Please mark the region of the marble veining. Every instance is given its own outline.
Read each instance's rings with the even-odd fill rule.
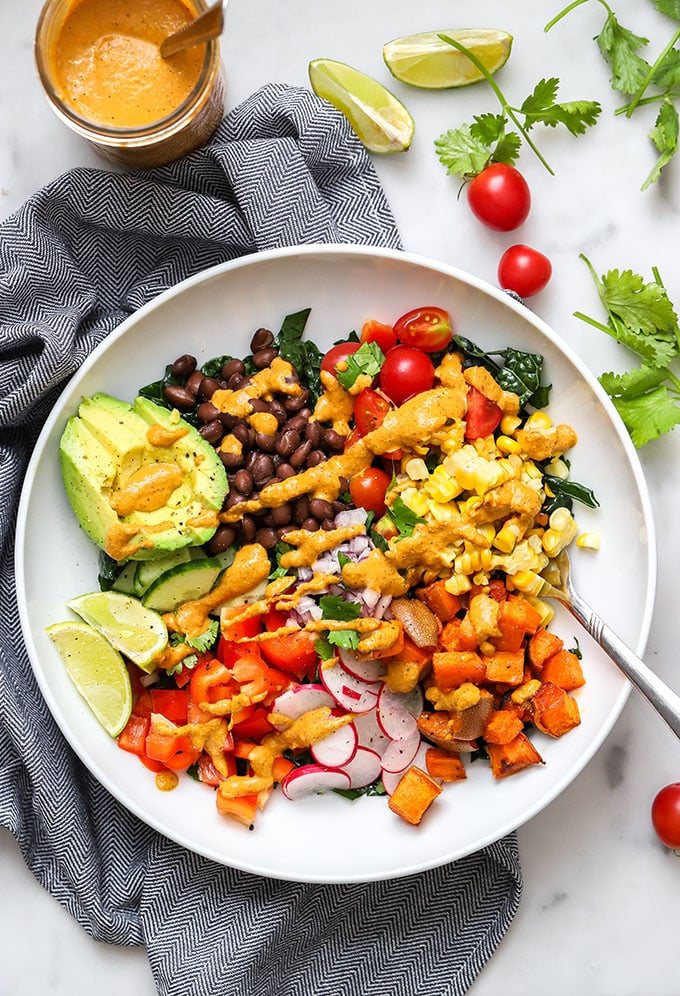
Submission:
[[[525,148],[520,163],[533,191],[533,211],[522,230],[506,235],[489,232],[476,223],[434,154],[432,141],[442,132],[497,106],[491,94],[472,87],[459,92],[425,93],[394,86],[416,119],[416,140],[408,154],[375,160],[407,249],[452,263],[495,283],[497,261],[506,247],[520,240],[549,253],[554,267],[554,281],[530,306],[578,352],[594,372],[625,368],[626,358],[613,341],[585,327],[572,314],[577,309],[597,314],[596,292],[579,254],[585,252],[598,270],[630,267],[647,275],[658,265],[673,299],[680,305],[680,274],[677,267],[680,161],[671,165],[662,181],[643,194],[638,190],[654,159],[646,137],[654,112],[629,120],[613,115],[620,101],[609,91],[607,71],[592,40],[605,17],[600,3],[586,3],[546,36],[542,27],[564,4],[535,0],[412,4],[411,0],[351,0],[321,7],[309,0],[274,5],[270,0],[231,0],[223,48],[229,110],[268,80],[306,86],[308,60],[324,55],[346,61],[390,84],[380,56],[383,42],[403,34],[442,27],[503,27],[515,36],[512,59],[500,80],[511,98],[521,100],[542,76],[560,76],[560,99],[597,98],[604,106],[599,124],[582,138],[537,129],[536,136],[557,174],[551,178]],[[525,884],[521,907],[503,943],[470,989],[475,996],[676,996],[680,990],[677,971],[677,920],[680,860],[657,842],[649,823],[649,807],[657,789],[680,777],[680,751],[674,736],[641,698],[633,693],[611,735],[579,777],[551,805],[522,828],[519,835]],[[144,950],[109,947],[93,942],[61,907],[35,883],[9,833],[0,832],[0,993],[40,991],[51,996],[76,996],[96,990],[99,996],[150,996],[155,990]],[[96,154],[51,116],[32,68],[32,40],[41,0],[0,3],[0,123],[0,217],[5,217],[41,186],[74,165],[105,166]],[[657,601],[646,658],[666,681],[680,688],[677,667],[678,628],[677,571],[680,537],[677,503],[680,430],[641,451],[660,539]],[[654,41],[649,50],[661,51],[674,26],[655,12],[651,0],[617,0],[612,5],[623,23]]]

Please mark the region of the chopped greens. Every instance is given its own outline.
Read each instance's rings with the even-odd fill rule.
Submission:
[[[220,630],[219,621],[216,619],[210,619],[206,630],[197,636],[191,637],[187,636],[185,639],[187,644],[192,647],[200,653],[206,652],[212,648],[219,634]]]
[[[314,342],[303,339],[304,331],[311,309],[307,308],[285,317],[278,335],[275,339],[274,344],[282,358],[289,361],[296,369],[302,381],[310,391],[310,407],[313,407],[322,391],[320,379],[320,371],[323,354]]]
[[[412,536],[415,526],[426,521],[425,519],[415,513],[404,501],[400,496],[396,496],[392,504],[387,508],[386,513],[392,520],[399,534],[394,541],[397,542],[405,537]]]
[[[544,474],[544,483],[552,494],[552,497],[547,497],[542,506],[542,511],[546,514],[551,514],[556,508],[565,507],[571,510],[574,499],[591,508],[599,508],[599,503],[592,490],[576,482]]]
[[[326,595],[319,598],[319,605],[322,611],[322,619],[327,620],[333,620],[349,622],[358,618],[361,612],[361,605],[357,602],[349,601],[338,595]],[[352,650],[357,649],[359,641],[359,634],[355,629],[330,630],[326,635],[325,642],[330,645]]]
[[[542,384],[543,358],[540,354],[531,353],[511,348],[487,352],[467,338],[458,335],[453,338],[452,345],[464,354],[465,365],[482,365],[489,371],[504,390],[512,391],[518,395],[521,409],[528,405],[539,409],[548,406],[551,386]],[[497,362],[497,357],[503,362]]]
[[[336,376],[338,381],[346,390],[350,390],[361,375],[366,375],[373,379],[379,374],[385,357],[377,342],[363,342],[355,353],[346,358],[346,369],[340,369],[336,366]]]

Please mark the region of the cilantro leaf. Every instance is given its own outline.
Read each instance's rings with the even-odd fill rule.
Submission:
[[[219,634],[219,621],[216,619],[210,619],[207,628],[200,635],[193,637],[186,636],[186,642],[193,648],[202,653],[211,649]]]
[[[669,91],[680,85],[680,51],[673,47],[663,58],[654,73],[652,80],[655,85],[665,92]]]
[[[679,126],[678,112],[670,99],[666,98],[662,103],[658,113],[655,125],[648,136],[657,148],[659,155],[654,166],[641,187],[643,191],[652,183],[657,181],[663,169],[673,157],[678,148]]]
[[[471,134],[471,126],[465,124],[456,130],[449,130],[438,138],[434,143],[436,152],[440,161],[446,168],[449,175],[458,175],[462,177],[479,174],[488,165],[490,158],[490,151],[487,145]]]
[[[654,6],[658,12],[678,21],[680,21],[680,0],[652,0]]]
[[[345,600],[341,595],[328,595],[320,597],[319,604],[322,610],[322,618],[328,620],[352,621],[358,618],[361,612],[361,605],[356,602]]]
[[[314,647],[317,654],[323,662],[324,661],[332,659],[335,655],[333,648],[326,638],[322,636],[315,640]]]
[[[393,503],[387,508],[386,512],[392,520],[399,533],[396,541],[413,534],[415,526],[426,521],[425,519],[415,513],[403,500],[400,496],[396,496]]]
[[[634,445],[638,448],[668,432],[680,423],[680,405],[675,401],[666,387],[662,386],[650,392],[632,399],[612,398],[613,402],[631,436]]]
[[[351,558],[342,552],[338,552],[338,562],[341,569],[348,563],[352,563]]]
[[[331,645],[338,646],[344,649],[353,650],[357,650],[359,643],[359,633],[355,630],[336,630],[328,633],[327,637],[328,641]]]
[[[340,371],[336,366],[336,377],[338,381],[346,390],[350,389],[361,374],[368,375],[373,380],[379,373],[385,358],[383,352],[375,341],[362,343],[357,351],[346,358],[347,368]]]
[[[519,110],[525,115],[525,127],[528,129],[538,122],[553,128],[562,123],[575,136],[585,133],[586,128],[595,124],[602,108],[597,102],[584,100],[561,103],[556,102],[559,79],[551,78],[539,82],[530,96],[525,99]]]
[[[605,372],[598,378],[608,395],[612,398],[618,398],[626,400],[634,398],[646,393],[658,387],[666,380],[667,374],[665,369],[653,368],[642,365],[641,367],[632,369],[622,374],[616,374],[612,372]]]
[[[291,545],[286,543],[282,540],[278,540],[274,549],[274,558],[277,566],[269,575],[268,580],[275,580],[285,576],[289,573],[289,568],[281,566],[281,559],[284,554],[294,549]]]
[[[612,73],[610,84],[613,89],[626,94],[633,94],[641,87],[650,68],[649,64],[638,54],[638,50],[648,44],[648,39],[634,33],[621,25],[613,12],[609,11],[602,30],[596,39],[600,52],[607,63],[611,65]]]

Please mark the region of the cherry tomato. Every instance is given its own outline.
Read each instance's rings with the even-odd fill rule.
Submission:
[[[385,496],[391,480],[386,472],[376,467],[368,467],[367,469],[351,478],[349,484],[350,495],[355,506],[362,507],[368,511],[373,511],[377,517],[382,516],[385,511]]]
[[[523,298],[528,298],[543,290],[548,283],[552,275],[552,266],[549,259],[544,255],[531,247],[521,244],[511,246],[506,250],[500,260],[498,268],[498,278],[500,286],[504,289],[513,291]]]
[[[498,405],[488,399],[474,387],[470,386],[467,395],[467,405],[465,438],[471,440],[487,436],[497,428],[502,418],[502,410]]]
[[[672,783],[660,790],[654,799],[651,810],[651,817],[654,828],[661,841],[668,847],[672,849],[680,849],[680,783]]]
[[[323,358],[320,368],[336,376],[336,366],[348,357],[352,355],[358,350],[360,343],[347,341],[339,343],[330,348]]]
[[[369,342],[376,342],[384,354],[385,354],[397,344],[397,337],[391,325],[381,323],[372,319],[365,322],[362,328],[360,339],[360,343]]]
[[[387,354],[380,373],[380,385],[385,394],[397,405],[401,405],[407,398],[430,389],[434,381],[435,372],[433,364],[429,356],[421,350],[410,346],[401,345],[396,347]]]
[[[357,395],[354,405],[354,419],[356,428],[362,437],[380,426],[391,407],[389,401],[382,395],[371,388],[366,388]]]
[[[514,167],[504,163],[491,163],[469,183],[467,193],[469,206],[475,216],[488,227],[497,231],[511,231],[520,226],[526,219],[530,211],[531,199],[529,187],[521,173]]]
[[[427,352],[436,352],[445,348],[450,343],[453,333],[449,314],[444,310],[438,307],[427,307],[412,310],[401,316],[394,325],[394,330],[399,341],[405,345],[413,346]]]

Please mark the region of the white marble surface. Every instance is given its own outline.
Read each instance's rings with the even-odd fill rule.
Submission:
[[[542,76],[560,76],[562,99],[599,98],[604,108],[600,124],[577,141],[561,131],[536,132],[557,175],[551,178],[527,150],[520,161],[533,191],[533,213],[519,234],[497,235],[475,223],[433,154],[432,142],[442,131],[496,106],[489,91],[429,93],[393,86],[414,112],[417,138],[409,154],[375,160],[407,249],[453,263],[494,282],[497,261],[504,247],[521,240],[547,252],[553,260],[555,279],[531,304],[586,360],[595,372],[625,364],[624,356],[608,338],[591,332],[572,315],[574,309],[597,310],[592,283],[577,255],[586,251],[600,270],[630,267],[646,274],[658,264],[674,300],[680,304],[680,274],[676,265],[680,195],[680,162],[669,169],[663,182],[643,194],[638,189],[654,158],[646,134],[652,119],[644,112],[632,122],[612,115],[619,102],[609,89],[607,71],[592,40],[602,24],[603,7],[592,0],[547,36],[542,26],[559,9],[558,1],[430,0],[349,0],[333,5],[305,0],[231,0],[224,43],[230,109],[267,80],[307,85],[307,62],[322,55],[346,61],[392,85],[381,59],[381,44],[404,33],[448,27],[501,27],[515,35],[513,56],[501,79],[510,97],[521,100]],[[520,911],[500,948],[472,987],[473,996],[572,996],[672,996],[680,991],[677,972],[677,920],[680,861],[657,843],[649,823],[649,805],[658,788],[680,776],[680,752],[674,738],[645,702],[634,694],[601,750],[574,784],[519,832],[525,887]],[[64,996],[97,990],[100,996],[155,992],[144,950],[111,948],[92,942],[69,915],[35,883],[9,833],[0,832],[0,992],[41,992]],[[0,1],[0,217],[5,218],[39,187],[72,165],[102,165],[94,153],[56,120],[44,102],[33,68],[32,38],[41,0]],[[675,498],[680,460],[680,430],[641,452],[659,534],[658,598],[646,657],[664,679],[680,688],[677,672],[678,619],[676,587],[680,534]],[[619,0],[613,5],[625,25],[652,39],[655,55],[671,35],[674,24],[655,13],[649,0]]]

